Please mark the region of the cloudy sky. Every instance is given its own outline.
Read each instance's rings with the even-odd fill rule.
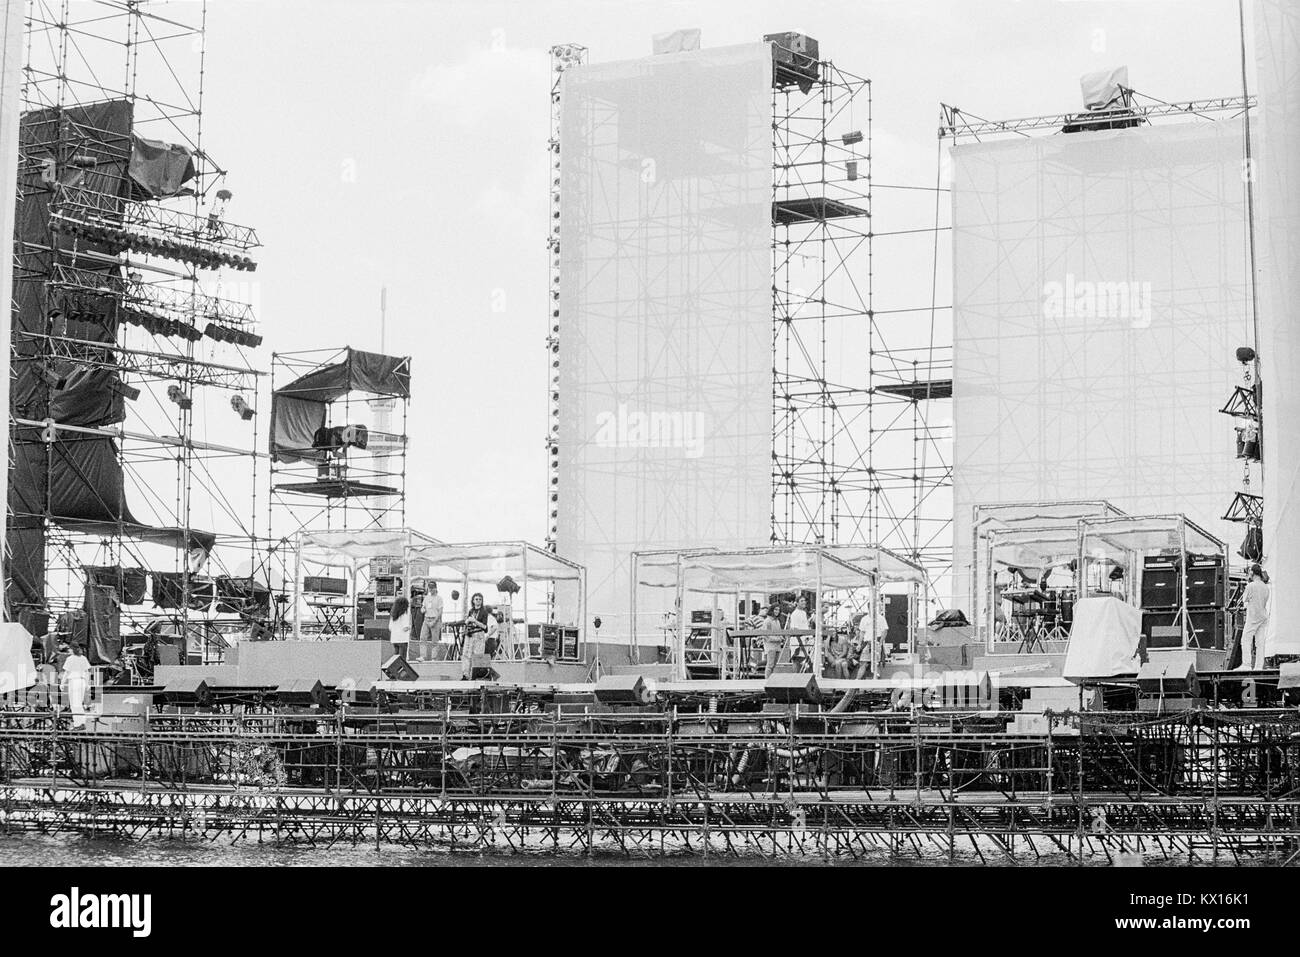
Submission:
[[[380,287],[388,287],[387,350],[414,356],[409,523],[445,540],[523,537],[540,540],[545,533],[544,486],[547,175],[549,47],[556,42],[582,42],[595,62],[647,55],[655,32],[701,27],[705,47],[757,41],[766,32],[798,30],[819,38],[823,57],[873,81],[876,182],[933,186],[936,178],[938,103],[948,102],[985,117],[1002,118],[1076,109],[1080,73],[1127,63],[1134,88],[1166,100],[1238,95],[1240,82],[1236,0],[953,0],[843,0],[802,3],[750,2],[402,0],[398,2],[215,0],[209,3],[204,143],[230,174],[230,219],[257,226],[265,243],[254,287],[268,345],[277,350],[348,344],[377,350]],[[877,275],[878,308],[929,303],[931,239],[882,251],[889,268]],[[878,208],[877,230],[925,227],[934,223],[933,199],[923,193]],[[156,8],[190,12],[193,4],[176,2]]]

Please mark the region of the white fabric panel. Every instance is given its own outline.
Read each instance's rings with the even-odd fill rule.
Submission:
[[[7,694],[30,687],[37,681],[37,672],[31,652],[33,637],[20,623],[0,623],[0,694]]]
[[[1141,609],[1113,597],[1090,597],[1075,602],[1070,638],[1062,673],[1064,678],[1076,680],[1135,674],[1139,667],[1138,650],[1141,632]]]
[[[1236,548],[1244,528],[1220,520],[1240,483],[1230,418],[1218,412],[1241,379],[1233,350],[1250,339],[1240,120],[1225,120],[973,144],[954,147],[954,459],[956,604],[965,604],[969,579],[972,508],[983,503],[1103,500],[1130,514],[1183,513]]]
[[[1260,267],[1260,350],[1264,404],[1263,414],[1265,469],[1264,548],[1274,588],[1267,654],[1300,654],[1300,493],[1300,337],[1297,333],[1296,303],[1300,303],[1300,137],[1300,6],[1292,0],[1257,0],[1255,17],[1259,92],[1262,120],[1256,127],[1257,211],[1257,256]]]
[[[771,446],[771,48],[756,43],[572,68],[564,74],[561,107],[561,209],[559,397],[558,551],[588,568],[590,616],[602,616],[601,640],[627,641],[629,633],[631,551],[711,545],[730,549],[765,545],[769,537]]]

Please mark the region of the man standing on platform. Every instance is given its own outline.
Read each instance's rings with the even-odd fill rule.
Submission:
[[[774,602],[766,610],[763,631],[778,633],[766,635],[764,639],[764,647],[766,659],[765,678],[769,677],[774,673],[784,651],[786,639],[780,622],[778,605]]]
[[[1263,653],[1269,618],[1269,607],[1270,591],[1267,581],[1267,576],[1260,565],[1256,563],[1251,566],[1250,580],[1245,589],[1243,603],[1246,613],[1242,636],[1242,670],[1253,670],[1263,665]]]
[[[443,598],[438,594],[436,581],[429,581],[423,600],[422,607],[424,616],[420,634],[420,638],[423,660],[430,661],[442,658],[444,646],[441,641],[444,606]]]

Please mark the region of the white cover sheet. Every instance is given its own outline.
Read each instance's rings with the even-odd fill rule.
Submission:
[[[1065,679],[1076,680],[1135,674],[1139,667],[1138,649],[1141,632],[1141,610],[1114,597],[1090,597],[1078,601],[1074,607],[1074,617],[1063,672]]]

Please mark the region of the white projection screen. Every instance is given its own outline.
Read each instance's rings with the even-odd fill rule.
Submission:
[[[1243,128],[1239,119],[964,144],[953,149],[955,603],[967,608],[973,506],[997,503],[1104,500],[1131,514],[1180,512],[1228,542],[1234,555],[1245,527],[1221,520],[1241,482],[1241,464],[1235,460],[1234,420],[1219,411],[1242,380],[1234,349],[1251,342],[1242,154]]]
[[[1252,129],[1256,162],[1257,256],[1259,263],[1260,329],[1263,394],[1265,562],[1274,583],[1266,654],[1300,654],[1300,516],[1300,334],[1297,330],[1296,303],[1300,301],[1300,6],[1292,0],[1259,0],[1255,7],[1258,80],[1262,122]]]
[[[770,525],[771,439],[771,46],[758,43],[571,68],[563,78],[561,112],[560,350],[556,353],[559,397],[557,550],[588,567],[589,618],[601,617],[600,641],[626,642],[630,633],[630,554],[635,550],[710,545],[729,548],[767,544]],[[637,642],[643,646],[655,631],[663,609],[639,608],[645,618]]]

